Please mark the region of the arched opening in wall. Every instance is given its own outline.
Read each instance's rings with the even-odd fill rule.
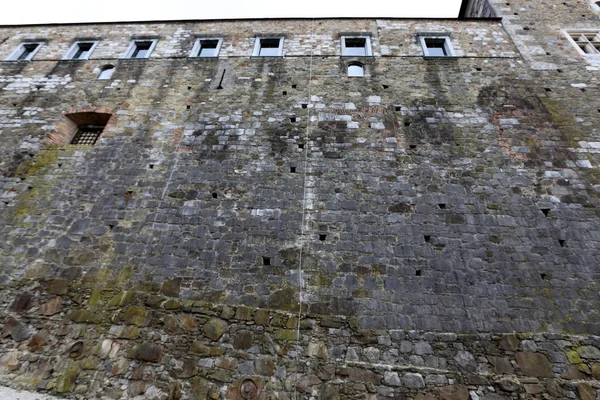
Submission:
[[[109,65],[105,65],[100,68],[100,72],[97,79],[102,80],[107,80],[111,78],[115,69],[114,65],[107,64]]]
[[[360,63],[356,62],[355,62],[348,64],[348,66],[347,73],[349,77],[363,77],[365,74],[365,70],[364,66]]]
[[[89,112],[66,114],[67,119],[72,125],[70,130],[73,132],[72,137],[69,143],[79,145],[94,145],[98,140],[112,115],[107,113]]]

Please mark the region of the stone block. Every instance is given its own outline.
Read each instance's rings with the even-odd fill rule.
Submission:
[[[538,377],[553,377],[552,365],[544,355],[539,353],[521,352],[517,352],[515,355],[518,364],[521,369],[525,375],[529,376]]]

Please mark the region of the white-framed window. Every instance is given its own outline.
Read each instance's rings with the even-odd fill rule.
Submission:
[[[579,53],[587,57],[600,58],[600,30],[568,30],[564,32],[570,41],[579,51]]]
[[[18,61],[27,61],[32,60],[35,55],[40,49],[45,42],[31,42],[24,42],[19,45],[10,55],[7,60]]]
[[[350,64],[349,62],[347,69],[347,73],[348,77],[361,77],[365,76],[365,66],[362,64],[358,62],[351,62]]]
[[[100,69],[100,71],[97,78],[99,80],[107,80],[111,78],[113,74],[115,69],[114,65],[108,64],[107,65],[103,65]]]
[[[255,44],[253,52],[253,56],[264,57],[283,57],[283,49],[284,37],[256,37]]]
[[[419,37],[420,41],[423,51],[425,57],[453,57],[454,53],[450,39],[449,35],[436,34],[432,35],[420,35]]]
[[[90,40],[91,41],[78,41],[74,43],[66,54],[64,59],[79,60],[87,60],[90,56],[98,44],[98,41],[94,41]]]
[[[143,59],[148,58],[154,49],[157,43],[158,39],[136,39],[132,40],[126,52],[124,53],[123,58],[139,59]]]
[[[372,56],[371,42],[369,36],[341,36],[341,52],[342,56]]]
[[[222,42],[222,38],[198,38],[195,42],[189,57],[218,57],[220,50]]]

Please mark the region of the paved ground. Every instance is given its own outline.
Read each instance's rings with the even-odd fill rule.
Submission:
[[[35,392],[21,391],[14,390],[9,388],[0,386],[0,399],[13,400],[58,400],[58,398],[52,396],[36,393]]]

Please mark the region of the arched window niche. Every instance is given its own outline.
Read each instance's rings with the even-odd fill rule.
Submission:
[[[349,62],[347,69],[347,73],[348,77],[361,77],[365,76],[365,68],[363,64],[356,62],[351,62],[350,64]]]
[[[103,65],[100,69],[100,71],[97,78],[99,80],[107,80],[111,78],[114,72],[116,66],[109,64],[105,65]]]

